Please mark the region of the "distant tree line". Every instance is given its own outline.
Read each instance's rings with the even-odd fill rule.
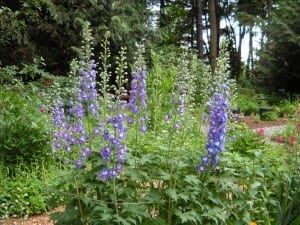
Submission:
[[[106,31],[110,31],[111,52],[114,57],[123,45],[128,48],[128,60],[132,60],[137,43],[144,43],[150,48],[164,49],[169,48],[177,49],[183,45],[195,50],[199,58],[210,64],[213,72],[216,65],[216,57],[218,56],[220,43],[224,37],[228,40],[228,51],[230,55],[231,75],[238,81],[243,80],[252,80],[262,85],[271,86],[275,89],[284,88],[291,91],[299,90],[294,84],[299,80],[299,63],[296,62],[299,57],[299,14],[300,2],[296,0],[171,0],[20,0],[14,1],[0,0],[0,60],[2,66],[30,63],[37,56],[42,56],[45,60],[47,71],[55,74],[64,75],[68,70],[70,60],[77,55],[77,49],[80,43],[81,22],[86,20],[90,22],[94,37],[95,57],[102,51],[100,43]],[[241,58],[242,49],[244,45],[248,46],[247,60],[243,62]],[[261,39],[259,46],[254,46],[254,37]],[[257,47],[259,51],[254,54]],[[248,43],[244,43],[247,37]]]

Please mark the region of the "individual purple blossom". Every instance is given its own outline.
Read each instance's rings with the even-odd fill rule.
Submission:
[[[84,165],[82,160],[78,159],[80,160],[76,160],[75,164],[76,168],[80,168],[84,166],[82,165]]]
[[[209,102],[210,108],[209,129],[208,134],[208,138],[207,143],[205,147],[207,151],[206,155],[202,156],[201,160],[201,164],[198,168],[198,172],[204,172],[208,166],[212,166],[214,169],[218,165],[219,161],[219,153],[222,153],[224,151],[225,135],[226,137],[227,125],[228,115],[227,113],[229,104],[227,98],[222,94],[217,93],[213,95],[211,102]]]
[[[102,148],[101,151],[101,156],[104,162],[107,163],[109,160],[112,154],[112,150],[111,146],[106,146]]]
[[[168,113],[165,117],[165,121],[167,122],[171,120],[173,116],[171,115],[173,114]]]
[[[91,152],[90,148],[86,147],[83,147],[82,150],[81,155],[81,159],[85,159],[89,157],[91,153]]]
[[[116,168],[112,169],[104,168],[98,172],[98,176],[101,180],[106,181],[110,178],[116,178],[119,172]]]
[[[142,134],[143,132],[143,134],[147,131],[146,118],[146,114],[142,114],[144,115],[140,118],[140,125],[141,123],[140,130]]]

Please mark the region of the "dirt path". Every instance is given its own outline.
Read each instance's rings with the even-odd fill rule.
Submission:
[[[61,211],[65,208],[61,207],[58,207],[46,213],[38,215],[34,215],[29,217],[19,218],[10,218],[4,221],[0,221],[0,225],[54,225],[53,221],[50,221],[50,214],[54,212]]]
[[[55,224],[51,221],[49,221],[50,216],[46,213],[44,214],[33,216],[31,216],[27,218],[15,218],[17,219],[12,218],[8,219],[3,222],[0,222],[0,225],[53,225]]]

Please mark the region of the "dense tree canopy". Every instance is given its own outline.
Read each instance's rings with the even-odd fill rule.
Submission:
[[[93,32],[96,58],[101,50],[101,41],[108,30],[111,34],[111,51],[113,56],[117,54],[121,46],[127,47],[129,60],[133,57],[137,43],[145,42],[151,47],[158,47],[163,49],[171,46],[177,50],[180,45],[194,49],[198,53],[198,57],[214,66],[219,50],[220,40],[225,37],[228,41],[228,49],[230,56],[231,74],[236,80],[240,79],[245,64],[247,79],[254,76],[259,79],[271,80],[274,87],[284,86],[288,89],[294,90],[291,85],[299,76],[299,69],[296,60],[299,55],[299,8],[300,2],[296,0],[285,1],[281,0],[234,0],[230,1],[198,0],[89,0],[85,1],[77,0],[20,0],[14,1],[0,0],[0,60],[2,66],[32,63],[34,58],[42,56],[45,60],[46,68],[49,73],[64,75],[68,72],[70,60],[77,56],[76,48],[80,46],[81,38],[79,34],[82,29],[82,21],[89,21]],[[248,60],[242,61],[243,46],[248,46],[247,50]],[[260,49],[259,58],[255,58],[255,46]],[[254,37],[261,39],[261,43],[254,44]]]
[[[79,34],[81,30],[81,22],[85,20],[90,22],[95,40],[96,50],[96,56],[99,44],[106,31],[110,31],[111,35],[112,49],[112,54],[119,51],[121,46],[126,46],[129,50],[129,54],[133,54],[135,42],[139,42],[145,35],[146,14],[147,10],[145,1],[135,1],[134,5],[129,1],[99,1],[89,0],[85,1],[77,0],[65,0],[61,1],[49,0],[35,0],[3,1],[0,1],[0,20],[1,24],[0,31],[0,40],[1,50],[0,59],[3,65],[27,63],[32,62],[33,58],[37,56],[41,56],[45,59],[48,70],[53,73],[65,73],[68,69],[69,62],[76,55],[72,47],[76,47],[80,46],[81,39]]]
[[[300,66],[299,62],[300,54],[300,41],[299,37],[300,29],[300,1],[287,0],[289,1],[280,1],[274,10],[271,16],[272,16],[271,22],[265,28],[265,32],[267,36],[267,40],[260,53],[260,59],[257,65],[257,76],[262,76],[265,87],[266,86],[272,87],[274,89],[284,89],[292,93],[300,90],[299,83],[300,85]]]

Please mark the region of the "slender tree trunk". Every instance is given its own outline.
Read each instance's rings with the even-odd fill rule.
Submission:
[[[236,81],[237,79],[238,81],[240,76],[241,70],[241,62],[242,58],[241,54],[242,48],[242,44],[246,31],[245,26],[241,26],[240,24],[239,29],[239,40],[237,46],[237,52],[235,60],[236,60],[235,65],[235,70],[234,72]]]
[[[191,0],[191,7],[192,5],[191,13],[193,16],[191,17],[192,21],[190,28],[190,45],[191,49],[194,49],[195,43],[194,44],[195,35],[194,24],[196,23],[195,20],[196,20],[194,14],[195,16],[195,5],[193,0]]]
[[[196,0],[195,19],[196,17],[196,39],[197,47],[198,57],[201,59],[203,59],[203,45],[204,47],[203,38],[203,24],[202,20],[203,10],[202,12],[203,4],[203,0]]]
[[[250,26],[249,35],[249,50],[248,61],[249,69],[250,71],[248,72],[252,72],[253,64],[253,36],[254,38],[253,30],[253,26]]]
[[[218,33],[217,28],[218,30],[217,19],[216,4],[216,0],[208,0],[209,13],[210,29],[210,62],[212,74],[214,75],[215,69],[217,65],[217,58],[218,40]]]
[[[159,25],[160,27],[164,27],[166,22],[165,20],[166,20],[165,8],[166,6],[165,0],[160,0],[160,16]]]
[[[250,67],[252,73],[254,61],[254,55],[253,40],[254,36],[253,27],[251,27],[249,42],[249,47],[250,63]]]
[[[253,61],[253,27],[254,26],[250,25],[249,30],[249,41],[248,45],[249,49],[248,53],[247,64],[246,76],[249,78],[250,76],[251,71],[252,73]]]

